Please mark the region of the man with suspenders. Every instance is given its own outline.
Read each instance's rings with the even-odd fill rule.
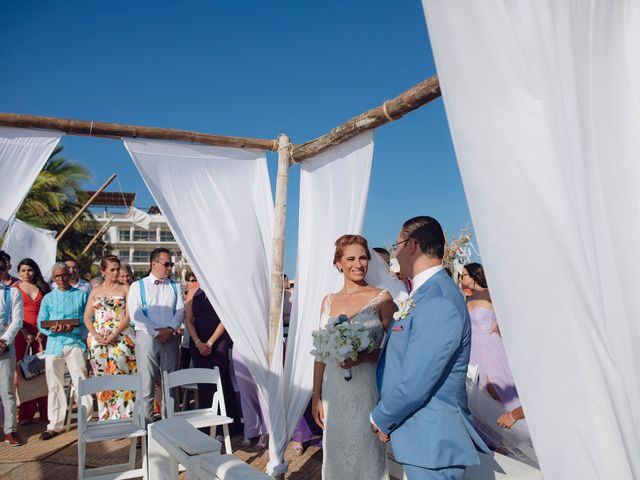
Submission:
[[[14,377],[16,368],[16,362],[15,351],[13,342],[17,333],[22,328],[23,320],[23,307],[21,294],[18,290],[0,282],[0,398],[4,412],[4,427],[5,441],[11,446],[18,446],[24,444],[16,432],[17,428],[17,421],[16,390]],[[0,274],[8,273],[8,265],[5,259],[0,256]]]
[[[182,324],[184,313],[184,304],[180,288],[169,278],[173,265],[167,248],[157,248],[150,254],[151,270],[149,275],[131,284],[127,301],[131,321],[135,324],[136,336],[136,355],[138,370],[142,377],[145,414],[146,423],[153,422],[153,406],[155,379],[164,371],[172,372],[176,370],[179,358],[179,341],[175,334],[176,330]]]

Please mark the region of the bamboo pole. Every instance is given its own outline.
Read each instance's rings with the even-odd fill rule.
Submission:
[[[100,229],[93,237],[81,253],[81,255],[85,255],[90,248],[95,242],[107,229],[114,219],[114,217],[111,217]]]
[[[64,235],[72,225],[86,210],[97,196],[118,176],[114,173],[107,180],[89,199],[63,229],[56,237],[57,242],[58,240],[59,242]]]
[[[283,272],[285,237],[286,209],[286,203],[288,187],[288,169],[290,164],[291,148],[289,137],[281,133],[278,138],[278,168],[277,172],[275,206],[273,239],[272,246],[272,264],[269,321],[268,361],[270,366],[272,361],[282,313],[282,303],[284,288]]]
[[[277,151],[277,144],[275,140],[237,137],[207,134],[190,131],[99,122],[68,119],[52,117],[5,113],[0,113],[0,126],[23,128],[36,128],[60,131],[70,135],[95,136],[119,140],[123,137],[143,138],[186,142],[218,146],[241,148],[248,148]]]
[[[396,120],[441,96],[440,87],[438,77],[434,75],[402,93],[393,99],[386,101],[383,105],[369,110],[336,127],[326,134],[313,140],[295,146],[291,155],[293,162],[298,163],[310,158],[331,147],[344,142],[364,131],[373,129]]]

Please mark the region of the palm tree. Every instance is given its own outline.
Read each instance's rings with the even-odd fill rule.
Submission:
[[[91,178],[90,171],[83,165],[59,155],[64,148],[58,145],[52,153],[17,213],[17,218],[37,227],[60,232],[82,206],[79,200],[81,189],[81,183]],[[98,228],[97,222],[88,211],[82,220],[76,221],[58,244],[57,257],[62,259],[69,258],[76,259],[87,272],[96,255],[102,250],[103,245],[98,244],[83,257],[81,253],[84,248]]]

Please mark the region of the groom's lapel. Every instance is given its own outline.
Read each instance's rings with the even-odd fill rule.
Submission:
[[[411,298],[416,305],[425,295],[433,284],[435,284],[438,276],[442,274],[446,275],[446,271],[442,270],[443,271],[439,271],[430,278],[413,294]],[[383,344],[381,348],[381,356],[385,354],[387,344],[391,335],[393,331],[393,327],[399,322],[404,321],[402,320],[395,320],[391,323],[390,328],[383,341]],[[410,312],[407,319],[411,317],[415,310],[415,306]]]

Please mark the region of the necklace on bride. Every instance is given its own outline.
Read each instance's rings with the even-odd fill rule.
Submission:
[[[351,292],[348,292],[346,287],[345,285],[345,290],[344,295],[348,296],[352,295],[369,285],[365,283],[365,284],[357,288]]]

